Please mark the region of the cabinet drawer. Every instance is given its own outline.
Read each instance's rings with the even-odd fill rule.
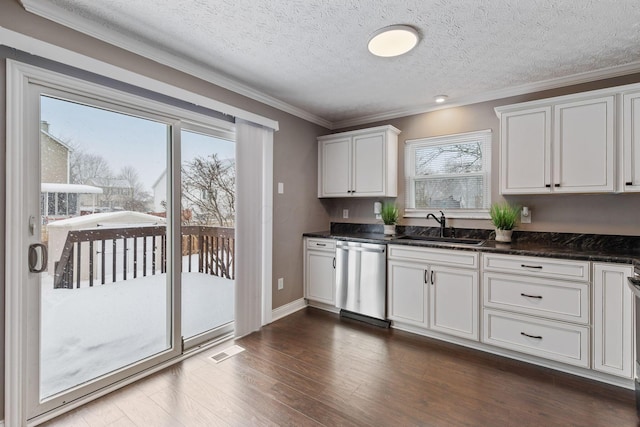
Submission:
[[[331,239],[311,238],[307,238],[306,247],[309,249],[321,250],[334,251],[335,249],[335,240]]]
[[[586,368],[590,366],[589,355],[589,327],[573,325],[560,322],[490,310],[484,310],[483,342],[492,345],[548,359]]]
[[[428,263],[471,268],[477,268],[479,264],[479,254],[475,252],[459,250],[436,249],[426,248],[404,245],[388,245],[388,255],[389,259],[394,259],[415,261],[423,263]]]
[[[589,320],[589,301],[590,289],[588,283],[551,280],[551,279],[491,273],[484,273],[483,282],[483,298],[485,307],[496,308],[513,311],[519,313],[546,317],[553,319],[587,324]]]
[[[589,262],[535,257],[512,256],[508,255],[485,254],[483,265],[485,271],[494,271],[499,272],[524,274],[532,276],[547,277],[558,279],[570,280],[589,281]]]

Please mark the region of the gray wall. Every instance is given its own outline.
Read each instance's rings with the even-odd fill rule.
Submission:
[[[399,185],[397,202],[399,206],[404,206],[405,195],[404,166],[404,140],[488,129],[493,130],[492,160],[492,200],[497,201],[503,199],[499,194],[499,140],[500,136],[499,121],[493,109],[498,106],[620,85],[640,82],[640,73],[618,78],[584,84],[455,108],[451,108],[387,121],[360,127],[368,127],[373,125],[390,124],[403,131],[399,136],[398,155],[399,162],[398,179]],[[640,194],[612,194],[608,195],[559,195],[507,196],[508,201],[528,206],[532,209],[532,223],[521,225],[520,230],[632,235],[640,235]],[[329,199],[322,202],[331,215],[331,220],[337,222],[355,222],[376,223],[373,212],[374,199]],[[457,228],[493,228],[488,220],[471,220],[453,219],[447,222]],[[437,226],[434,220],[403,218],[399,224],[408,225]],[[342,218],[342,209],[349,209],[350,219],[346,220]]]
[[[273,251],[273,309],[303,297],[302,274],[302,247],[301,234],[306,231],[327,229],[329,224],[328,214],[317,198],[317,175],[308,171],[314,169],[317,162],[316,136],[328,133],[326,129],[227,90],[112,46],[26,12],[16,0],[0,0],[0,26],[48,42],[197,93],[278,121],[281,129],[274,134],[274,190]],[[0,160],[0,336],[0,388],[4,384],[4,272],[5,192],[5,170],[6,124],[5,67],[4,60],[0,60]],[[3,388],[0,389],[0,419],[4,418],[3,404],[4,398]],[[277,182],[283,182],[285,191],[282,195],[277,194]],[[284,289],[277,292],[277,280],[284,277]]]

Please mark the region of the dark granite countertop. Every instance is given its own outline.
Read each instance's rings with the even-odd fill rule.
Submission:
[[[307,237],[313,237],[374,243],[408,245],[426,247],[528,256],[546,257],[590,261],[632,264],[636,269],[640,271],[640,236],[626,236],[560,233],[525,232],[514,231],[512,243],[499,243],[494,240],[493,230],[455,229],[456,237],[481,239],[486,240],[480,245],[471,245],[418,240],[399,239],[402,235],[419,236],[438,236],[439,229],[431,227],[397,227],[397,236],[385,236],[382,232],[382,226],[375,224],[356,224],[332,223],[331,230],[326,231],[303,233]]]

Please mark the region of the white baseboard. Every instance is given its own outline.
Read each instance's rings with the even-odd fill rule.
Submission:
[[[285,305],[272,310],[272,322],[287,316],[307,307],[307,301],[303,298],[299,299]]]

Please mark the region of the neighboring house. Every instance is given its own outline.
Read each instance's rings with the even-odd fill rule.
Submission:
[[[50,133],[50,126],[48,122],[41,120],[40,135],[41,159],[41,206],[42,222],[47,223],[53,220],[68,218],[80,215],[82,209],[78,199],[86,195],[86,203],[90,206],[95,206],[97,194],[103,193],[101,189],[94,186],[69,184],[70,160],[71,147],[66,143]]]
[[[133,193],[133,189],[129,183],[125,180],[117,179],[110,179],[103,182],[92,182],[92,186],[101,189],[101,193],[98,195],[94,205],[92,205],[92,198],[88,195],[82,196],[80,202],[83,211],[89,210],[88,213],[101,212],[111,212],[124,210],[124,206],[131,200]],[[90,209],[91,205],[96,207],[94,209]]]
[[[71,148],[68,144],[56,137],[50,134],[50,127],[49,123],[45,121],[41,121],[40,136],[41,158],[43,159],[41,169],[41,182],[46,183],[69,183],[70,157]]]

